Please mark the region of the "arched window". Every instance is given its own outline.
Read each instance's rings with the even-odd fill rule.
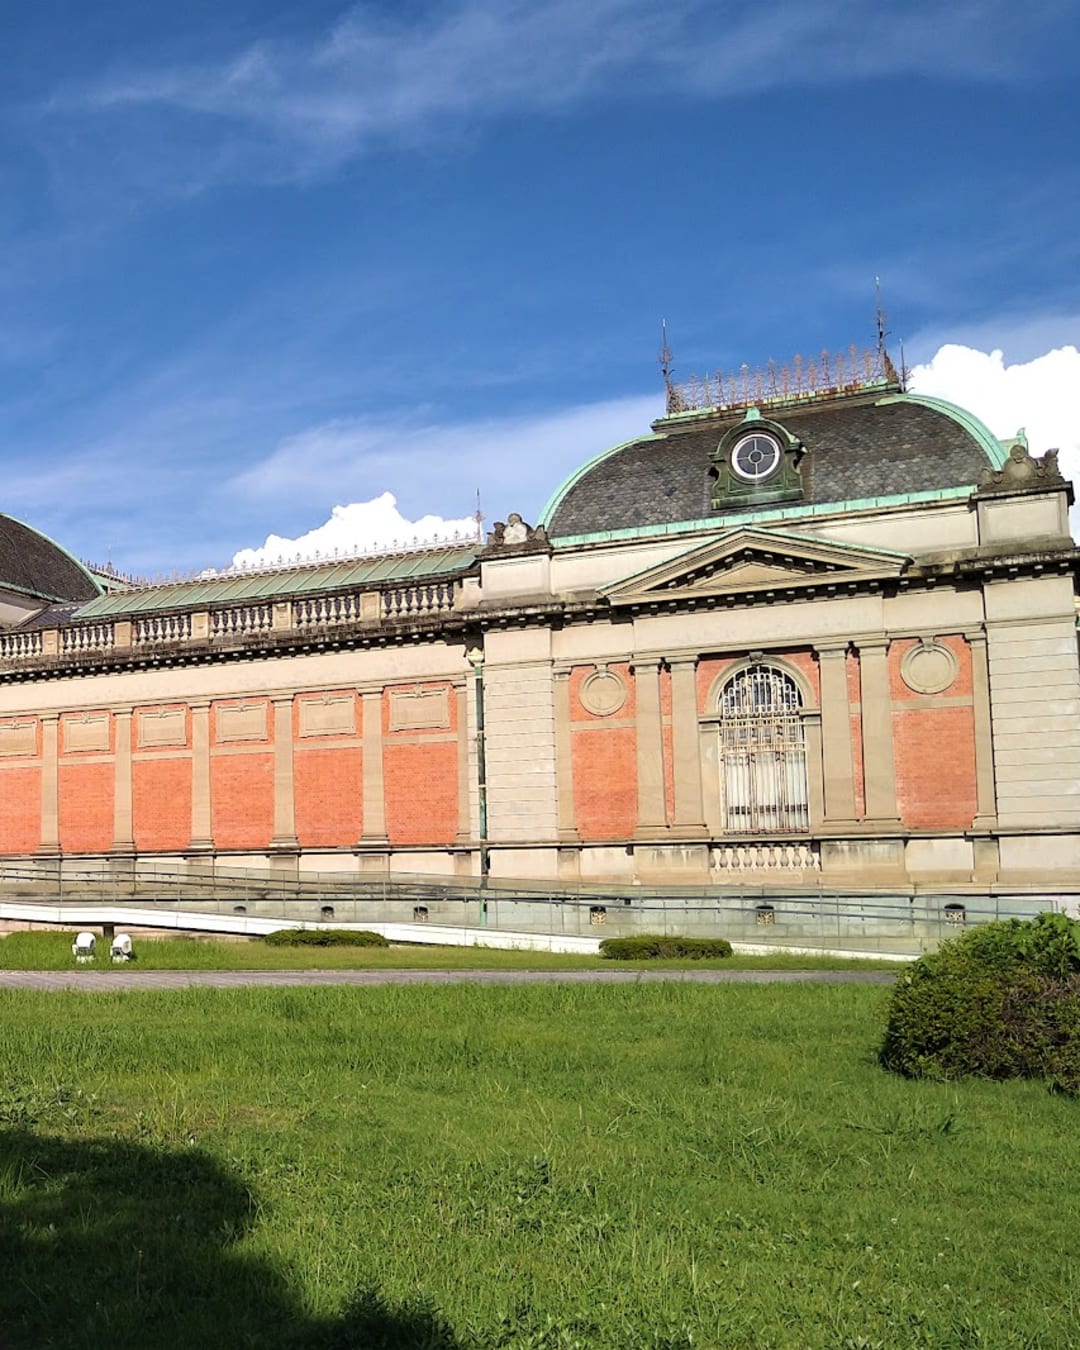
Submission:
[[[735,833],[753,833],[803,831],[809,827],[805,741],[799,687],[787,673],[760,663],[739,671],[725,685],[719,694],[719,756],[724,830]]]

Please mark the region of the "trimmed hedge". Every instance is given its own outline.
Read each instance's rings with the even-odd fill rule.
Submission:
[[[384,936],[367,930],[349,930],[328,928],[310,929],[293,929],[278,930],[264,936],[261,941],[274,946],[310,946],[319,947],[342,946],[386,947],[391,944]]]
[[[880,1060],[883,1067],[910,1077],[945,1080],[967,1075],[999,1080],[1017,1077],[1047,1079],[1052,1088],[1072,1094],[1080,1093],[1080,924],[1061,914],[1045,913],[1030,921],[1011,920],[982,925],[943,945],[937,953],[922,957],[901,975],[892,995]]]
[[[701,938],[655,935],[636,935],[628,937],[611,938],[601,941],[599,950],[602,958],[626,961],[680,958],[701,959],[719,959],[732,956],[733,950],[730,942],[721,938]]]

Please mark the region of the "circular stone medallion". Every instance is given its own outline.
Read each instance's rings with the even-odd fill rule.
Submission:
[[[901,662],[900,673],[906,685],[915,692],[930,695],[942,693],[955,682],[958,671],[957,658],[950,648],[936,642],[920,644],[906,653]]]
[[[624,681],[616,674],[607,670],[599,670],[590,675],[582,684],[580,692],[580,702],[587,711],[596,716],[610,716],[620,710],[626,701],[627,691]]]

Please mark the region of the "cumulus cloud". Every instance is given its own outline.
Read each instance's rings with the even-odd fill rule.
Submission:
[[[414,521],[409,520],[400,512],[395,495],[387,490],[370,501],[334,506],[329,520],[295,539],[270,534],[261,547],[240,550],[233,557],[233,565],[240,567],[270,566],[297,558],[312,559],[407,548],[438,541],[475,540],[479,528],[475,518],[446,519],[436,515],[425,515]]]
[[[345,419],[314,427],[282,441],[265,459],[232,479],[226,489],[234,498],[265,503],[268,510],[294,510],[298,504],[325,510],[328,483],[355,497],[346,505],[337,505],[326,523],[293,539],[272,534],[261,548],[240,550],[234,561],[247,564],[341,549],[380,549],[392,542],[475,529],[473,519],[425,515],[412,522],[399,512],[397,494],[408,484],[410,499],[421,493],[424,505],[439,502],[461,505],[479,487],[485,507],[504,514],[515,509],[531,520],[537,517],[545,499],[566,475],[602,450],[643,433],[663,409],[659,394],[573,406],[542,414],[443,424]]]
[[[942,346],[930,361],[912,369],[909,387],[920,393],[944,397],[977,415],[998,438],[1007,438],[1023,427],[1033,454],[1039,455],[1052,448],[1059,448],[1061,471],[1075,482],[1080,478],[1080,352],[1075,345],[1060,346],[1026,362],[1007,364],[1003,350],[983,351],[954,343]],[[1080,516],[1074,509],[1073,520],[1074,533],[1080,532]]]

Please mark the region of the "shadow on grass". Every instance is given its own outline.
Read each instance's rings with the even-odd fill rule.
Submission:
[[[211,1157],[194,1149],[178,1152],[122,1141],[70,1141],[22,1130],[0,1132],[0,1350],[199,1350],[203,1347],[269,1347],[302,1350],[463,1350],[445,1322],[423,1306],[391,1307],[374,1291],[359,1291],[341,1319],[316,1323],[306,1315],[285,1271],[243,1254],[236,1245],[256,1220],[256,1201],[246,1187]]]

